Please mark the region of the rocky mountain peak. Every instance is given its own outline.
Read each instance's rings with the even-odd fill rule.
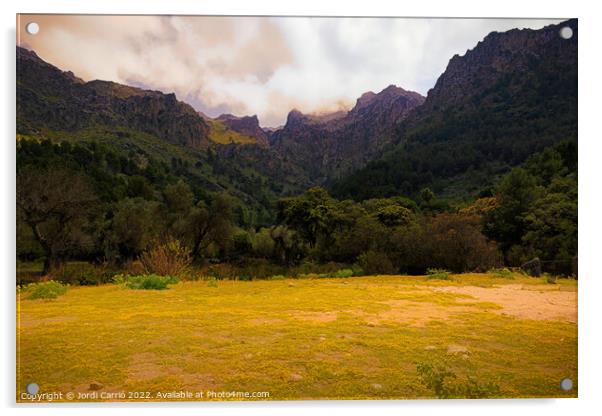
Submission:
[[[216,118],[231,129],[239,133],[257,139],[258,144],[267,145],[268,141],[268,137],[265,131],[260,127],[257,115],[237,117],[231,114],[223,114]]]

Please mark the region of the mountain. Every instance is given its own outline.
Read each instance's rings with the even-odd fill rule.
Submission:
[[[177,100],[175,95],[141,89],[106,81],[85,82],[70,72],[65,72],[42,60],[32,51],[17,47],[17,140],[36,141],[50,140],[55,143],[68,143],[82,147],[82,154],[95,151],[110,152],[127,171],[134,171],[151,181],[184,179],[201,194],[209,192],[224,192],[235,198],[252,214],[244,214],[253,223],[271,222],[273,201],[280,196],[299,193],[310,184],[304,171],[273,150],[258,144],[258,139],[236,132],[221,121],[198,113],[189,105]],[[170,173],[171,179],[158,177],[157,166]],[[101,175],[114,175],[115,172],[106,172]]]
[[[98,142],[116,149],[128,158],[143,159],[154,158],[174,167],[174,171],[207,191],[225,191],[256,209],[269,210],[278,197],[297,193],[310,186],[325,185],[338,197],[358,199],[397,195],[417,196],[422,188],[428,187],[440,195],[463,198],[471,197],[492,186],[509,168],[522,164],[528,157],[564,139],[577,139],[577,20],[570,21],[537,30],[524,29],[490,34],[464,55],[452,57],[445,71],[425,97],[392,85],[379,92],[367,92],[360,96],[351,110],[319,114],[306,114],[291,110],[283,127],[275,129],[261,129],[256,116],[239,117],[227,114],[213,119],[198,113],[191,106],[176,99],[175,95],[141,89],[106,81],[85,82],[72,73],[63,71],[43,61],[32,51],[17,47],[17,134],[22,139],[49,139],[56,142]],[[559,28],[569,25],[574,31],[570,40],[559,38]]]
[[[70,132],[75,132],[93,128],[103,128],[109,130],[135,130],[159,137],[171,143],[180,144],[192,147],[206,147],[209,143],[209,126],[196,112],[191,106],[177,100],[175,94],[166,94],[156,91],[144,90],[107,81],[96,81],[85,82],[75,76],[70,72],[64,72],[40,59],[33,51],[18,47],[17,52],[18,77],[17,82],[17,106],[18,132],[22,134],[36,134],[45,129]]]
[[[391,85],[378,93],[369,92],[362,95],[350,111],[315,115],[302,113],[293,109],[288,115],[286,123],[283,128],[272,133],[270,137],[270,146],[297,164],[306,167],[311,179],[316,183],[324,183],[332,179],[351,172],[363,166],[380,152],[383,146],[389,143],[397,123],[402,120],[415,108],[424,102],[424,98],[420,94]]]
[[[256,115],[250,116],[237,117],[231,114],[223,114],[216,118],[230,129],[243,135],[251,137],[256,139],[256,143],[264,146],[268,146],[268,136],[264,130],[259,125],[258,119]]]
[[[553,144],[565,139],[576,139],[577,125],[577,53],[578,31],[577,19],[539,29],[515,29],[502,33],[492,32],[464,55],[452,57],[445,71],[427,95],[426,101],[399,124],[392,145],[385,149],[383,156],[368,163],[366,167],[335,183],[331,190],[340,197],[366,198],[399,194],[416,195],[421,188],[430,187],[437,193],[453,197],[473,195],[493,185],[498,177],[510,168],[521,164],[530,156]],[[565,40],[558,35],[563,26],[572,27],[573,37]]]

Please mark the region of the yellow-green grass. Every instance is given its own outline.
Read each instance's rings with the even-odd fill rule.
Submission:
[[[253,144],[257,142],[255,138],[241,134],[229,128],[222,122],[218,120],[210,119],[205,120],[209,123],[210,127],[209,139],[215,143],[224,144],[236,143],[241,144]]]
[[[435,281],[420,277],[386,276],[339,279],[219,281],[216,288],[204,281],[178,283],[163,291],[128,290],[118,286],[74,287],[54,301],[18,299],[17,401],[28,383],[39,383],[42,392],[89,392],[91,382],[102,385],[100,392],[150,392],[150,398],[156,400],[156,393],[182,390],[194,392],[221,391],[269,392],[271,400],[302,399],[382,399],[435,398],[434,392],[424,387],[415,364],[444,360],[460,382],[469,376],[481,383],[494,382],[504,397],[575,397],[577,393],[577,324],[551,320],[532,320],[499,314],[501,306],[465,295],[437,290],[443,286],[468,286],[521,285],[530,290],[577,291],[575,280],[560,280],[558,285],[547,285],[544,279],[518,277],[513,280],[500,279],[484,274],[453,275],[453,281]],[[571,378],[576,387],[567,393],[559,388],[560,379]],[[458,346],[466,352],[449,352]]]

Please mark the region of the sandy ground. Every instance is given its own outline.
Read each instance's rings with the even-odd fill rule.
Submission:
[[[495,303],[503,308],[495,312],[524,319],[543,320],[556,320],[577,323],[577,291],[561,291],[558,286],[542,286],[515,284],[510,284],[491,288],[485,288],[473,286],[453,286],[430,288],[431,290],[469,295],[474,298],[465,300],[470,303],[475,300]]]

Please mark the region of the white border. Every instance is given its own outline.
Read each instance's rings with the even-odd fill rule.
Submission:
[[[94,2],[66,0],[21,0],[17,4],[2,1],[3,40],[2,45],[2,89],[0,121],[4,134],[0,142],[3,161],[0,165],[2,200],[0,262],[2,266],[2,330],[1,357],[3,364],[0,379],[1,406],[5,408],[5,414],[93,415],[106,415],[107,409],[99,405],[90,405],[85,408],[65,405],[37,407],[15,406],[14,401],[14,344],[15,338],[14,307],[14,233],[15,69],[15,13],[96,13],[119,14],[193,14],[379,16],[506,17],[556,18],[579,17],[579,245],[580,249],[579,316],[579,399],[527,400],[365,402],[199,403],[131,405],[112,404],[109,411],[113,414],[128,414],[163,415],[173,406],[173,412],[184,415],[244,413],[254,415],[296,415],[336,413],[358,415],[373,411],[384,414],[410,414],[481,415],[485,412],[489,415],[544,413],[548,415],[589,414],[598,412],[602,407],[599,393],[602,347],[599,322],[602,291],[602,267],[596,267],[602,232],[599,210],[601,199],[597,177],[601,178],[600,121],[602,92],[600,86],[600,25],[602,17],[594,1],[583,2],[550,0],[538,2],[528,2],[524,0],[477,1],[465,0],[426,0],[407,2],[382,0],[330,2],[322,0],[306,0],[295,2],[268,0],[222,0],[210,2],[178,0],[98,0]]]

